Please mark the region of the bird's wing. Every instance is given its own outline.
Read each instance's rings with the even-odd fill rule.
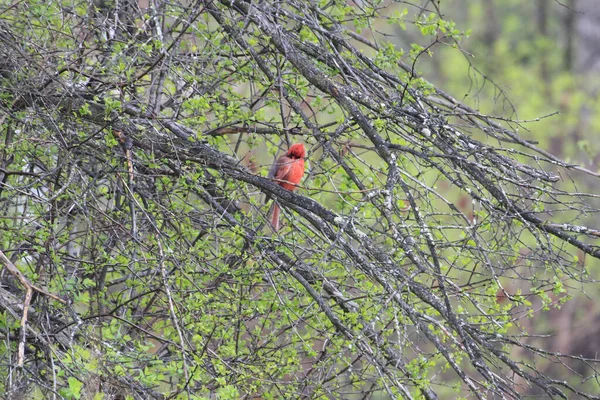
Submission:
[[[291,169],[292,163],[290,158],[284,155],[279,158],[271,167],[268,174],[268,179],[276,179],[275,183],[282,185],[285,179],[285,175],[287,175]],[[270,200],[270,196],[267,194],[264,200],[264,204]]]
[[[294,164],[294,160],[286,156],[281,156],[278,160],[276,164],[274,164],[275,170],[273,174],[273,178],[280,180],[286,180],[286,177]],[[281,184],[281,182],[278,183]]]
[[[274,178],[278,168],[278,164],[280,160],[279,159],[272,164],[267,176],[267,178],[271,179]]]

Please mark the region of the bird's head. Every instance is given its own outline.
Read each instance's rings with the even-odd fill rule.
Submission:
[[[294,144],[289,148],[287,153],[288,157],[294,158],[301,159],[305,158],[306,153],[305,152],[305,148],[303,144],[301,143],[297,143],[295,144]]]

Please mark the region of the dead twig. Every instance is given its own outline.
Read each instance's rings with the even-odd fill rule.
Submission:
[[[64,304],[66,304],[65,300],[38,287],[30,283],[20,270],[10,261],[2,251],[0,251],[0,260],[9,272],[19,280],[25,289],[26,293],[23,305],[23,312],[21,318],[21,331],[18,349],[17,367],[22,367],[24,363],[24,357],[26,337],[28,313],[31,300],[34,290],[51,298]]]

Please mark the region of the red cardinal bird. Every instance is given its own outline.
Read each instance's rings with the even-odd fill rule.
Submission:
[[[301,181],[305,169],[304,164],[305,150],[304,145],[300,143],[296,143],[289,148],[285,155],[281,156],[271,167],[268,177],[274,179],[279,185],[288,190],[293,191],[297,188],[297,184]],[[278,231],[279,227],[279,219],[280,209],[276,201],[273,207],[272,224],[275,231]]]

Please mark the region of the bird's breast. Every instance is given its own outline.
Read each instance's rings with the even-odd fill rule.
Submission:
[[[292,191],[296,189],[296,185],[300,182],[303,176],[304,172],[304,159],[298,159],[293,161],[291,166],[286,175],[282,180],[287,182],[282,183],[282,187],[288,190]]]

